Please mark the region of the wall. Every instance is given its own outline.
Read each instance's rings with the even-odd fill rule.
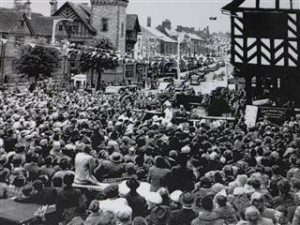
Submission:
[[[97,37],[102,38],[106,38],[110,39],[113,44],[123,55],[125,54],[126,34],[126,13],[127,3],[125,2],[114,0],[101,0],[97,1],[91,1],[92,3],[91,24],[95,29],[97,33]],[[108,31],[104,32],[102,30],[102,18],[108,18],[109,22]],[[122,24],[124,24],[124,32],[122,37],[122,33],[121,35]]]

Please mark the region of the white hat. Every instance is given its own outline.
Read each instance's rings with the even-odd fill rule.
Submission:
[[[179,198],[180,196],[183,192],[180,190],[175,190],[177,191],[173,191],[170,195],[170,199],[174,202],[178,203],[179,202]]]
[[[126,180],[122,181],[119,185],[119,191],[120,195],[127,195],[130,191],[130,190],[126,184]]]
[[[162,203],[162,199],[161,195],[157,192],[149,192],[145,197],[147,201],[153,204],[154,204],[158,205]]]
[[[145,198],[146,198],[145,196],[150,192],[151,186],[149,183],[145,182],[141,182],[139,187],[137,189],[137,193],[144,197]]]
[[[159,119],[160,118],[156,115],[154,115],[152,119],[153,119],[154,122],[157,122]]]
[[[241,195],[245,194],[245,189],[242,187],[236,187],[233,192],[233,195]]]
[[[171,107],[173,105],[168,101],[167,101],[163,104],[167,107]]]
[[[263,200],[263,195],[261,193],[255,192],[251,195],[251,202],[253,202],[255,200],[259,200],[259,201]]]
[[[215,195],[217,196],[223,196],[227,197],[227,194],[225,189],[222,190]]]
[[[191,152],[191,148],[189,146],[185,145],[185,146],[181,148],[181,153],[183,153],[187,154]]]

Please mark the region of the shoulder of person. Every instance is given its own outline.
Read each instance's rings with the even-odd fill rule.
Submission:
[[[261,218],[261,224],[264,225],[274,225],[274,224],[273,220],[268,218],[262,217]]]

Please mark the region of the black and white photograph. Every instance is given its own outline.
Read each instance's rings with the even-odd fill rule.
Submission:
[[[300,225],[300,0],[0,0],[0,225]]]

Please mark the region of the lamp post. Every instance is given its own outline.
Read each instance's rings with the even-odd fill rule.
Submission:
[[[179,33],[177,37],[177,71],[178,75],[179,75],[181,71],[180,70],[180,58],[181,58],[180,56],[181,52],[180,54],[181,50],[181,43],[183,42],[184,38],[184,34],[180,33]]]
[[[61,21],[71,21],[72,23],[73,19],[63,18],[58,18],[60,19],[55,19],[53,20],[52,35],[51,44],[54,45],[55,45],[56,39],[56,25]]]
[[[7,40],[3,39],[0,38],[1,43],[2,41],[1,50],[1,59],[0,63],[1,69],[1,86],[4,86],[4,74],[5,58],[5,51]]]

